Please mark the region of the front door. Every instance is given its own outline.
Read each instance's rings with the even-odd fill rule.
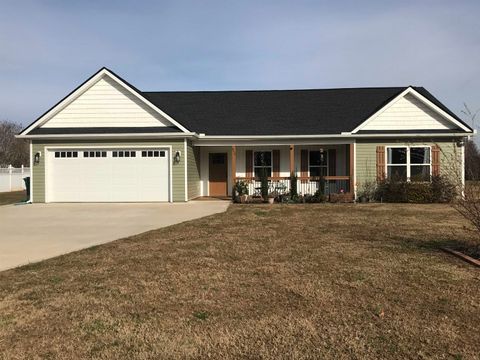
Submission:
[[[228,172],[227,165],[227,153],[209,153],[209,196],[227,196],[227,176]]]

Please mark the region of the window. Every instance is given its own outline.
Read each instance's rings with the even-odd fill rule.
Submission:
[[[78,152],[76,151],[56,151],[55,154],[55,158],[77,158],[78,156]]]
[[[406,181],[406,180],[413,181],[429,181],[431,174],[431,158],[430,154],[431,150],[430,147],[387,147],[387,177],[391,179]]]
[[[154,151],[142,151],[141,154],[142,157],[165,157],[165,151],[160,151],[156,150]],[[136,155],[132,155],[133,158]]]
[[[266,171],[266,175],[271,178],[272,172],[272,152],[270,151],[260,151],[258,152],[254,152],[254,176],[256,177],[260,177],[262,173],[262,171]]]
[[[431,173],[430,147],[411,147],[410,150],[410,177],[409,175],[411,181],[429,181]]]
[[[136,151],[132,151],[128,150],[124,151],[125,150],[118,150],[116,151],[112,151],[112,157],[136,157]]]
[[[213,153],[212,155],[211,153],[212,164],[221,165],[225,164],[226,156],[225,154],[221,153]]]
[[[310,176],[314,177],[327,176],[328,162],[328,156],[326,151],[309,151],[309,170]]]
[[[107,157],[107,152],[105,151],[85,151],[84,150],[83,155],[84,158]],[[75,154],[74,157],[76,157]]]

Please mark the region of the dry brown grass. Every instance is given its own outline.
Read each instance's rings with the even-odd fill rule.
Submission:
[[[16,191],[14,192],[0,192],[0,206],[3,205],[12,204],[23,201],[27,198],[26,193],[25,191]]]
[[[447,242],[468,241],[472,235],[465,222],[454,210],[442,205],[372,205],[317,205],[233,206],[225,213],[155,231],[6,272],[0,273],[0,354],[6,359],[29,358],[99,358],[108,359],[131,358],[268,358],[404,359],[431,358],[474,359],[480,354],[480,338],[478,328],[480,321],[480,270],[438,250],[438,245]]]

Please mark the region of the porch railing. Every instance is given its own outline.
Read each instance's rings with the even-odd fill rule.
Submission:
[[[350,176],[325,176],[323,178],[325,195],[345,193],[350,193]],[[320,177],[297,177],[297,191],[299,195],[313,195],[319,188],[322,181]],[[269,189],[269,193],[272,193],[276,195],[282,195],[290,192],[290,177],[268,177]],[[247,183],[249,194],[255,196],[261,196],[261,183],[259,178],[236,177],[236,181],[243,181]]]

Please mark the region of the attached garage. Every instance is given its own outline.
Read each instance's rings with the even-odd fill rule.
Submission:
[[[171,169],[169,148],[80,148],[46,148],[46,165],[45,169],[46,189],[46,202],[158,202],[170,200]]]

